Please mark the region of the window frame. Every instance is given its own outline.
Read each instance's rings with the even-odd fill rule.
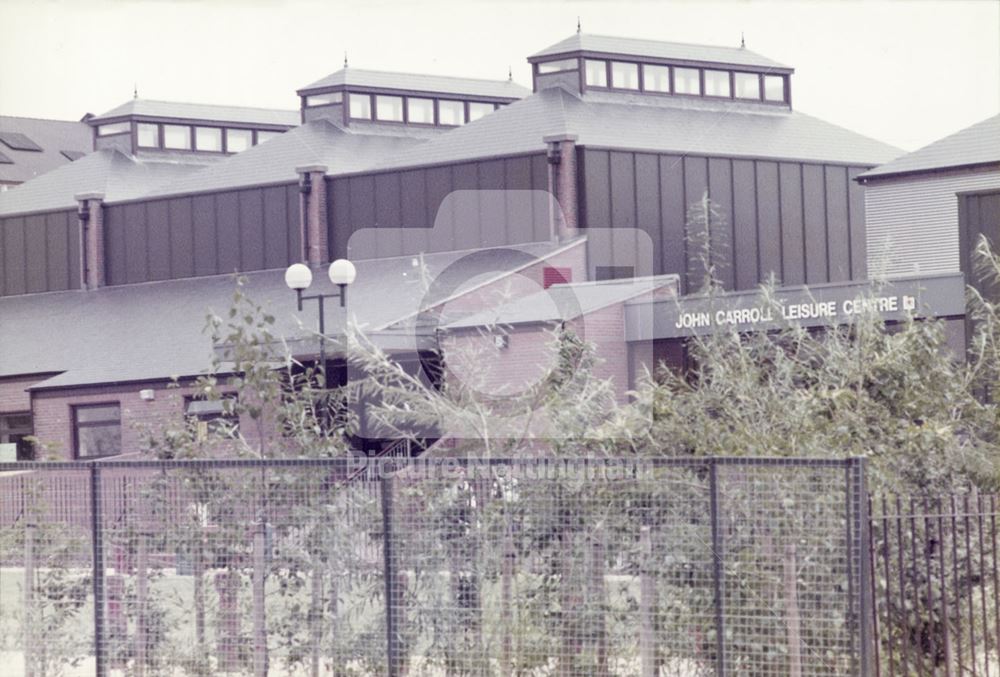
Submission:
[[[136,149],[161,149],[163,146],[163,135],[162,124],[155,122],[137,121],[135,127]],[[144,145],[140,143],[140,127],[144,125],[155,128],[155,145]]]
[[[131,134],[132,130],[132,123],[129,119],[124,121],[112,122],[97,125],[97,137],[102,138],[126,134]],[[110,128],[119,127],[122,126],[126,127],[117,131],[101,131]]]
[[[435,98],[435,117],[437,125],[447,127],[460,127],[468,123],[466,101],[461,99],[441,98]],[[460,112],[460,121],[456,123],[447,123],[441,122],[440,112],[442,103],[452,103],[459,104],[458,109]]]
[[[223,130],[223,152],[228,153],[238,153],[253,147],[255,144],[255,131],[251,128],[225,127]],[[239,151],[230,150],[229,145],[229,136],[231,131],[246,132],[248,135],[248,141],[247,146]]]
[[[732,95],[734,99],[741,101],[750,101],[763,102],[763,77],[761,73],[748,71],[732,71]],[[736,84],[740,75],[745,76],[754,76],[757,82],[756,93],[756,97],[749,97],[739,96]]]
[[[437,123],[437,111],[436,98],[428,96],[404,96],[404,123],[425,126],[435,126]],[[411,120],[411,114],[410,107],[411,101],[425,101],[430,103],[430,121],[428,122]]]
[[[643,92],[642,62],[638,62],[617,60],[608,60],[608,74],[607,72],[608,84],[607,89],[622,92]],[[614,68],[615,64],[635,67],[635,72],[636,84],[634,88],[616,86],[614,75]]]
[[[327,92],[323,92],[306,95],[303,98],[303,106],[307,108],[312,108],[343,104],[344,92],[342,91],[331,91]],[[319,97],[334,97],[333,100],[319,103],[312,103],[310,100],[321,98]]]
[[[673,66],[668,64],[642,62],[640,65],[640,81],[642,85],[641,92],[656,95],[669,95],[673,94]],[[646,84],[647,80],[645,72],[647,68],[661,68],[666,70],[667,80],[667,90],[649,89]]]
[[[790,103],[789,92],[789,77],[785,74],[761,73],[761,102],[779,105],[787,105]],[[782,97],[778,99],[767,98],[767,78],[773,78],[779,80],[781,84]]]
[[[230,425],[233,432],[238,434],[241,421],[240,415],[236,409],[238,405],[238,394],[234,392],[220,394],[219,401],[222,407],[222,412],[218,414],[210,413],[192,413],[188,411],[194,402],[209,402],[213,401],[196,395],[186,395],[183,400],[184,411],[183,416],[187,419],[194,419],[198,424],[205,423],[204,429],[199,425],[197,431],[199,441],[204,441],[212,431],[212,422],[223,421]],[[232,402],[231,407],[232,411],[226,412],[226,401]]]
[[[373,105],[371,121],[380,123],[397,124],[405,124],[407,115],[407,97],[403,95],[391,94],[384,94],[372,93],[372,99]],[[379,109],[379,99],[399,99],[399,105],[400,115],[398,119],[380,118]]]
[[[371,121],[375,121],[375,104],[373,100],[373,95],[369,92],[358,92],[348,91],[347,106],[347,115],[350,120]],[[368,98],[368,113],[367,117],[358,116],[354,116],[352,104],[355,96],[359,99]]]
[[[733,99],[733,71],[716,68],[701,68],[701,75],[703,97],[711,99]],[[720,82],[725,82],[729,92],[725,94],[711,94],[707,93],[708,76],[710,72],[714,74],[721,74],[725,76]]]
[[[485,117],[496,110],[496,104],[491,102],[479,101],[470,101],[472,100],[466,102],[466,122],[470,123]],[[477,106],[492,107],[474,120],[472,116],[472,108],[475,104]]]
[[[162,148],[165,150],[188,151],[194,150],[194,126],[190,124],[185,124],[165,123],[161,125],[161,136]],[[168,128],[181,128],[187,130],[187,147],[168,146],[167,142],[167,133]]]
[[[703,69],[697,67],[685,66],[671,66],[671,94],[679,96],[694,97],[704,97],[703,76]],[[694,81],[697,85],[697,92],[681,92],[677,90],[677,70],[686,71],[693,71],[695,75]]]
[[[34,445],[29,442],[24,445],[30,453],[30,457],[21,458],[20,451],[21,443],[24,437],[30,437],[34,435],[34,418],[32,413],[29,409],[28,411],[6,412],[0,413],[0,438],[7,436],[22,436],[21,441],[7,442],[15,445],[16,460],[33,460],[35,455],[35,450]],[[17,417],[26,417],[30,423],[24,426],[17,426],[6,423],[7,419],[12,419]]]
[[[575,57],[567,57],[569,58],[558,59],[547,61],[541,61],[536,64],[536,75],[549,75],[557,73],[571,72],[579,70],[579,59]],[[542,69],[546,64],[573,64],[568,67],[562,67],[542,72]]]
[[[117,456],[122,454],[122,408],[119,400],[70,405],[71,413],[73,452],[74,460],[90,460]],[[117,445],[118,449],[115,453],[87,455],[81,455],[80,442],[80,428],[95,428],[108,427],[113,424],[117,425]],[[106,408],[115,407],[118,413],[117,420],[107,420],[80,422],[79,415],[80,410]]]
[[[586,88],[590,89],[611,90],[611,85],[610,59],[601,59],[583,58],[583,80]],[[588,66],[590,62],[603,64],[604,68],[604,85],[589,83],[589,77],[590,70]]]
[[[192,148],[193,151],[201,153],[220,154],[225,152],[225,128],[220,126],[210,125],[192,125],[193,131],[193,138],[194,142]],[[198,129],[211,130],[216,130],[219,135],[219,145],[217,150],[202,149],[198,147]]]

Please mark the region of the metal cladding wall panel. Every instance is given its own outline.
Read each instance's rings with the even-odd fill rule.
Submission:
[[[851,238],[851,267],[852,279],[862,279],[867,277],[867,250],[864,197],[865,189],[855,181],[856,177],[868,168],[862,167],[850,167],[848,171],[848,210]]]
[[[424,227],[427,207],[426,190],[426,172],[418,170],[413,170],[400,173],[401,211],[401,218],[404,229],[403,238],[403,247],[406,252],[426,251],[429,241],[428,233]]]
[[[693,205],[698,204],[708,193],[708,158],[685,156],[683,160],[685,219],[686,223],[687,269],[688,291],[695,291],[702,287],[706,280],[710,240],[710,235],[704,223],[698,224],[688,223],[688,213]]]
[[[510,226],[506,209],[506,198],[502,192],[505,187],[505,173],[503,160],[488,160],[479,163],[478,171],[479,181],[479,188],[482,192],[479,201],[479,220],[482,239],[481,244],[486,247],[495,247],[510,243],[507,239],[507,235],[510,231]]]
[[[801,165],[797,163],[780,163],[779,168],[780,211],[783,281],[784,285],[801,285],[805,283],[805,249],[802,195],[802,180]]]
[[[549,206],[546,201],[533,201],[534,210],[533,221],[534,231],[532,241],[544,241],[549,239],[550,235],[549,216],[548,212]],[[549,191],[548,166],[545,154],[529,156],[532,169],[532,182],[531,189],[537,191]]]
[[[751,289],[760,282],[758,246],[755,167],[753,161],[745,160],[733,160],[734,243],[734,261],[736,272],[735,289]]]
[[[265,241],[262,196],[262,190],[247,190],[239,192],[239,221],[241,250],[240,271],[258,270],[266,268],[264,251]]]
[[[826,216],[828,247],[829,273],[831,282],[848,281],[851,277],[851,251],[849,213],[847,182],[847,167],[825,166]]]
[[[916,274],[925,275],[960,271],[959,228],[959,193],[988,191],[1000,188],[1000,168],[900,177],[894,179],[874,180],[865,185],[865,211],[867,226],[867,250],[868,270],[873,274],[883,274],[891,277]]]
[[[455,201],[453,219],[454,240],[453,249],[472,249],[479,246],[482,238],[479,220],[479,205],[478,196],[471,194],[465,193],[451,197]],[[479,186],[478,169],[478,163],[465,163],[454,167],[452,173],[453,189],[457,191],[475,191]]]
[[[200,276],[215,274],[218,270],[218,229],[215,214],[215,200],[213,195],[200,195],[192,197],[192,216],[194,243],[194,274]]]
[[[452,166],[429,168],[426,172],[426,179],[428,192],[427,199],[427,217],[425,222],[427,226],[433,228],[430,239],[429,251],[444,251],[449,249],[454,239],[454,205],[453,201],[444,202],[445,198],[452,190]]]
[[[350,179],[342,178],[329,180],[328,187],[328,195],[332,198],[328,200],[328,223],[329,229],[328,238],[332,250],[330,256],[335,259],[349,256],[348,247],[351,232],[351,202]]]
[[[762,280],[768,280],[772,274],[779,283],[784,280],[782,253],[782,235],[780,217],[780,200],[777,162],[757,161],[755,169],[756,173],[757,225],[759,244],[759,261],[760,265],[759,276]]]
[[[285,185],[285,221],[282,227],[286,232],[287,252],[286,262],[276,267],[284,267],[303,259],[302,248],[301,212],[300,204],[301,198],[297,184]],[[328,254],[332,254],[332,242],[328,237],[328,246],[331,250]]]
[[[522,243],[531,241],[534,236],[534,222],[535,218],[533,201],[522,199],[514,193],[507,197],[506,211],[508,222],[508,234],[511,243]],[[532,190],[532,171],[531,158],[526,157],[504,159],[504,182],[506,187],[513,191]]]
[[[263,264],[266,269],[272,269],[284,267],[293,262],[289,254],[289,225],[291,221],[287,213],[287,187],[277,186],[263,189],[261,193],[262,211],[264,257]],[[296,220],[299,215],[295,214]]]
[[[47,290],[52,291],[69,289],[69,253],[67,219],[65,213],[53,213],[45,215],[47,261],[46,276],[46,284]]]
[[[658,156],[651,154],[635,154],[635,168],[636,184],[635,191],[636,213],[636,227],[644,232],[649,238],[653,249],[652,254],[654,271],[662,269],[662,252],[660,232],[661,215],[659,186],[660,182]]]
[[[730,159],[720,158],[708,158],[709,178],[709,196],[716,203],[720,219],[724,224],[722,228],[717,228],[712,234],[712,251],[717,253],[713,261],[716,267],[716,275],[726,289],[732,289],[735,283],[734,252],[734,232],[732,167]]]
[[[165,280],[170,278],[170,248],[171,236],[167,200],[157,200],[146,204],[148,244],[147,258],[149,267],[149,280]]]
[[[105,236],[105,268],[106,284],[111,285],[125,284],[127,280],[126,261],[126,231],[125,206],[105,206],[103,215]]]
[[[622,266],[634,265],[637,260],[636,239],[632,231],[637,225],[635,157],[634,153],[612,152],[608,155],[611,185],[611,230],[610,256],[603,265]]]
[[[375,193],[378,197],[375,203],[375,226],[384,229],[376,240],[375,255],[381,257],[396,256],[402,254],[402,236],[399,230],[402,226],[401,185],[399,173],[391,173],[375,175]]]
[[[961,267],[968,280],[973,284],[988,298],[995,300],[1000,299],[1000,287],[995,280],[985,278],[978,270],[975,251],[981,239],[985,237],[995,253],[1000,251],[1000,188],[990,191],[960,196],[959,200],[960,256]]]
[[[611,211],[611,197],[610,156],[607,151],[586,150],[584,154],[585,161],[583,166],[585,170],[583,181],[584,189],[583,202],[585,218],[585,223],[588,228],[609,228],[612,222]]]
[[[189,277],[195,275],[194,252],[194,229],[192,215],[193,204],[191,198],[176,198],[168,201],[168,214],[171,235],[169,256],[170,264],[170,278],[176,278]]]
[[[806,250],[806,284],[821,283],[829,280],[828,267],[825,191],[825,181],[823,167],[819,165],[803,164],[802,169],[804,227]]]
[[[656,272],[677,274],[681,276],[681,287],[683,292],[688,292],[687,279],[683,273],[687,270],[686,223],[686,204],[684,190],[684,180],[683,161],[681,157],[665,155],[660,158],[661,243],[663,267]]]
[[[124,212],[124,234],[125,244],[124,253],[125,283],[135,283],[148,281],[147,254],[148,250],[146,205],[142,202],[125,205]]]
[[[4,291],[5,295],[15,295],[25,293],[27,288],[26,279],[26,264],[27,260],[24,254],[24,217],[15,217],[2,220],[3,229]]]
[[[215,201],[215,216],[218,229],[218,273],[231,273],[239,269],[241,262],[241,250],[239,220],[239,199],[236,192],[217,194]]]
[[[46,275],[47,260],[45,215],[32,215],[24,218],[26,253],[26,289],[28,293],[46,291],[47,282]]]
[[[81,235],[79,222],[75,211],[65,212],[67,233],[68,251],[68,289],[77,289],[81,288],[81,269],[80,271],[81,259],[80,254],[81,248],[80,237]]]

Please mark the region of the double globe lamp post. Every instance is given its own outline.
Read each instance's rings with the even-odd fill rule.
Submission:
[[[303,292],[310,287],[313,277],[311,269],[303,263],[296,263],[291,265],[286,269],[284,277],[286,285],[296,293],[298,310],[302,312],[304,300],[317,300],[319,312],[319,363],[324,387],[326,386],[325,377],[325,299],[330,298],[339,298],[341,308],[345,307],[347,287],[354,282],[356,275],[356,269],[353,263],[346,259],[338,259],[331,263],[328,270],[328,275],[331,282],[338,288],[338,292],[330,294],[322,294],[304,295]]]

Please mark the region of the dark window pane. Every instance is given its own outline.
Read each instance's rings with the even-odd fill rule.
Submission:
[[[121,453],[121,430],[118,424],[110,425],[94,425],[79,427],[77,431],[77,443],[78,457],[82,458],[100,456],[114,455]]]
[[[113,422],[117,423],[120,420],[119,407],[116,403],[109,405],[104,405],[80,407],[76,408],[76,419],[78,423],[96,423]]]

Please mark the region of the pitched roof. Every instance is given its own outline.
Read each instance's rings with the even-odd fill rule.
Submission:
[[[382,167],[402,167],[542,151],[546,134],[576,133],[578,145],[659,152],[836,162],[874,165],[888,161],[903,152],[894,147],[799,112],[763,110],[759,107],[731,104],[676,102],[665,97],[624,96],[617,100],[585,98],[558,87],[544,90],[397,156]]]
[[[420,140],[418,135],[361,134],[346,131],[324,118],[304,124],[265,142],[217,162],[194,175],[187,175],[153,189],[150,195],[163,195],[229,189],[236,187],[295,181],[297,177],[296,167],[306,165],[326,165],[329,173],[344,173],[363,170],[418,144]],[[406,131],[401,126],[395,129]]]
[[[858,177],[863,179],[949,168],[1000,162],[1000,113],[932,143],[920,149],[897,158],[892,161],[869,170]]]
[[[224,315],[230,308],[235,287],[232,275],[220,275],[113,287],[0,298],[0,346],[0,377],[63,372],[39,385],[49,387],[164,379],[174,376],[190,376],[202,373],[211,365],[213,345],[203,330],[208,312]],[[349,288],[348,311],[360,326],[377,329],[414,314],[427,302],[425,287],[409,256],[357,261],[357,280]],[[281,269],[247,274],[246,294],[276,317],[273,334],[293,340],[311,335],[315,324],[315,306],[309,305],[303,313],[297,313],[293,293],[285,286]],[[426,253],[422,261],[431,275],[461,267],[472,281],[483,275],[501,275],[524,266],[523,258],[511,255],[511,248],[498,248],[493,258],[467,256],[468,251]],[[326,318],[329,335],[343,330],[346,314],[328,305]],[[566,248],[552,243],[539,243],[518,248],[541,258]],[[323,293],[333,292],[324,270],[314,272],[314,290]]]
[[[199,170],[203,165],[172,162],[157,162],[138,159],[113,149],[101,149],[0,194],[0,215],[14,214],[76,208],[75,194],[92,191],[104,193],[106,201],[124,200],[142,196],[150,191],[153,187]]]
[[[291,127],[298,125],[300,121],[299,110],[284,110],[235,106],[161,101],[142,99],[132,99],[125,103],[97,116],[91,117],[88,124],[95,125],[107,120],[124,117],[175,118],[189,120],[212,121],[241,124],[261,124]]]
[[[536,61],[543,57],[581,52],[590,53],[611,54],[690,62],[702,62],[792,71],[791,68],[742,47],[729,47],[629,38],[581,33],[577,33],[530,56],[528,61]]]
[[[592,282],[555,284],[548,289],[516,299],[497,308],[474,313],[448,323],[445,328],[452,329],[477,328],[496,325],[503,326],[529,323],[566,321],[585,316],[600,309],[644,295],[665,287],[677,291],[679,279],[677,275],[663,275],[659,276]]]
[[[384,89],[405,90],[432,93],[514,99],[521,98],[530,94],[530,90],[510,80],[495,80],[369,70],[352,68],[343,68],[297,91],[301,94],[311,91],[346,85]]]
[[[0,135],[13,143],[14,147],[0,139],[0,151],[10,162],[0,162],[0,182],[25,182],[69,162],[63,151],[89,153],[92,148],[92,131],[84,122],[52,120],[22,117],[0,116]],[[7,134],[22,135],[42,150],[26,150],[16,137],[6,137]]]

